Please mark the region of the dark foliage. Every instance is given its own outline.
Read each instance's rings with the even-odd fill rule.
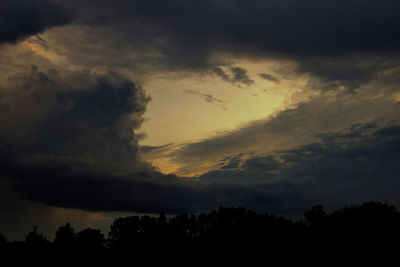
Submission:
[[[8,245],[8,243],[6,237],[2,234],[0,232],[0,251],[4,251]]]
[[[134,216],[116,219],[111,226],[107,241],[99,230],[89,228],[76,233],[69,223],[60,227],[52,244],[36,229],[26,235],[25,241],[16,241],[9,243],[4,236],[0,234],[0,245],[1,251],[7,259],[85,259],[108,260],[129,259],[134,262],[157,263],[260,263],[315,263],[322,264],[333,263],[388,262],[395,259],[400,235],[400,212],[393,206],[380,203],[371,202],[356,206],[348,206],[328,214],[320,204],[304,212],[304,219],[297,222],[267,214],[259,214],[244,208],[219,208],[218,210],[196,215],[180,215],[167,218],[163,213],[159,217],[141,216]]]

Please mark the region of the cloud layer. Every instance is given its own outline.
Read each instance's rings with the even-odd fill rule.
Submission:
[[[215,56],[220,54],[259,60],[263,58],[278,58],[294,60],[300,63],[299,70],[338,83],[345,81],[359,82],[380,70],[384,70],[398,63],[399,46],[400,38],[395,34],[400,28],[400,21],[397,15],[400,8],[400,4],[393,0],[375,1],[350,0],[345,2],[308,0],[304,1],[281,0],[248,2],[240,0],[228,1],[202,1],[196,4],[174,0],[163,3],[158,1],[129,1],[119,0],[110,2],[86,1],[67,2],[77,11],[78,17],[75,22],[81,26],[80,30],[91,34],[84,39],[88,42],[96,42],[100,36],[108,36],[112,42],[103,41],[99,49],[113,50],[113,45],[117,44],[120,49],[112,54],[124,53],[132,58],[126,62],[116,62],[106,54],[99,60],[99,55],[93,57],[78,43],[64,52],[74,60],[83,64],[90,62],[113,64],[120,67],[139,68],[149,67],[172,71],[181,71],[214,73],[226,81],[239,80],[245,84],[251,84],[252,79],[245,76],[245,69],[231,65],[231,60]],[[221,67],[231,68],[235,78],[230,78],[222,71]]]

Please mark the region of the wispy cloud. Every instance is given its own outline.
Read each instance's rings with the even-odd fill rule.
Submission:
[[[274,76],[270,74],[264,73],[259,73],[258,75],[262,78],[269,81],[277,83],[279,83],[279,79]]]
[[[225,110],[228,108],[226,106],[227,102],[228,101],[224,101],[213,96],[214,95],[202,93],[194,90],[192,90],[188,89],[190,90],[185,90],[185,93],[194,95],[198,95],[202,97],[204,101],[215,105]]]
[[[222,68],[217,66],[217,67],[212,68],[213,73],[227,82],[229,82],[233,84],[238,84],[240,88],[240,84],[243,84],[249,86],[255,82],[250,78],[245,69],[238,67],[233,67],[229,68],[231,75],[228,75]]]

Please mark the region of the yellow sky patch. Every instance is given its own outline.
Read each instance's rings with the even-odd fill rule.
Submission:
[[[256,63],[242,60],[232,65],[246,69],[249,77],[255,81],[251,85],[233,84],[225,81],[218,77],[209,75],[202,77],[185,77],[181,79],[170,79],[164,76],[156,77],[145,84],[146,90],[151,94],[152,98],[145,115],[147,119],[139,131],[144,132],[149,136],[140,142],[143,145],[156,146],[170,143],[179,144],[193,142],[204,139],[222,132],[231,131],[250,121],[264,119],[273,114],[291,106],[296,103],[305,100],[299,98],[299,94],[303,98],[308,96],[304,89],[309,79],[308,75],[294,76],[293,71],[296,67],[295,63],[285,62],[281,63],[270,61]],[[159,158],[153,155],[149,158],[144,157],[151,162],[163,172],[172,173],[179,169],[179,165],[169,160],[167,155],[163,153]],[[267,73],[277,78],[279,82],[270,81],[260,77],[259,73]],[[211,95],[225,103],[207,101],[201,94]],[[188,90],[199,94],[187,93]]]

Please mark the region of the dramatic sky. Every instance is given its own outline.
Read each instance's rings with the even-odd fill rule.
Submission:
[[[20,239],[35,225],[50,237],[58,226],[69,220],[77,229],[90,226],[105,229],[115,217],[130,214],[151,214],[163,212],[170,214],[203,212],[222,206],[243,206],[258,211],[299,218],[304,210],[322,203],[328,210],[365,201],[380,201],[398,205],[400,200],[400,2],[396,0],[202,0],[198,1],[164,0],[0,0],[0,231],[10,239]]]

